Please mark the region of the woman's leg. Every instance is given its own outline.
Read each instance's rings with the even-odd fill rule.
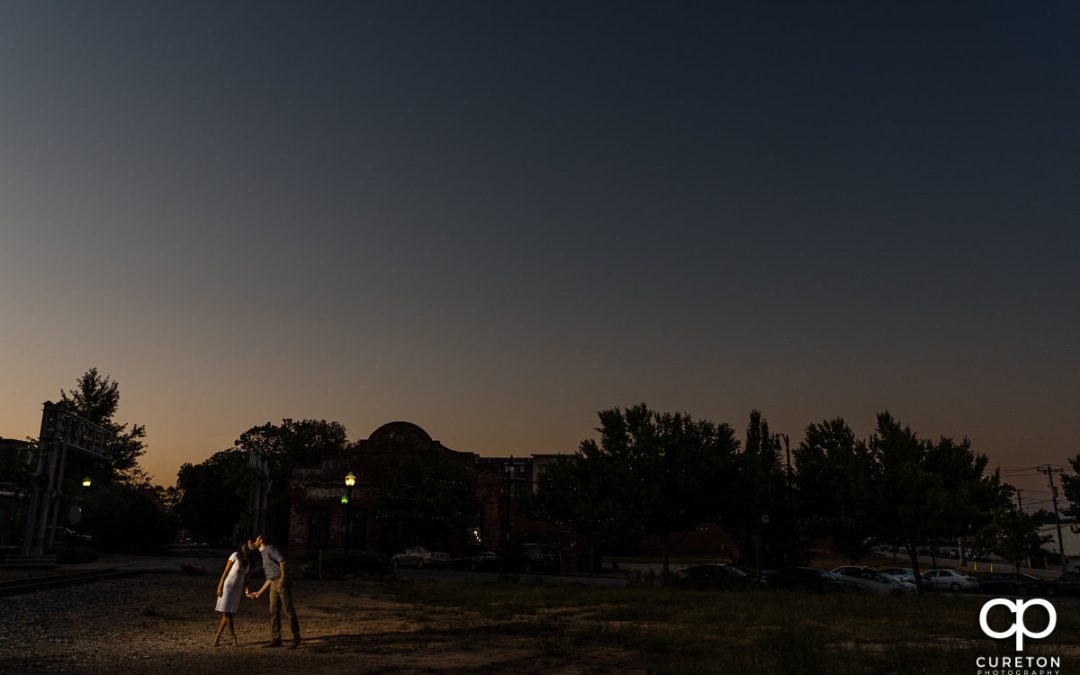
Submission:
[[[223,613],[218,625],[216,633],[214,642],[214,646],[217,646],[219,644],[220,638],[227,624],[229,615],[225,613]]]
[[[228,629],[233,641],[234,646],[238,646],[238,643],[234,627],[234,617],[233,613],[226,613],[225,616],[227,620]]]

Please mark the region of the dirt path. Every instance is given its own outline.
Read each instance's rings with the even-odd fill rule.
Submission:
[[[269,637],[266,599],[244,602],[236,616],[239,647],[211,647],[218,614],[213,609],[216,578],[158,574],[0,599],[0,672],[139,673],[298,672],[321,673],[395,672],[543,672],[548,673],[633,672],[632,655],[598,648],[566,649],[529,623],[486,619],[474,613],[414,605],[399,601],[378,584],[302,581],[295,586],[294,597],[305,641],[299,650],[263,648]]]

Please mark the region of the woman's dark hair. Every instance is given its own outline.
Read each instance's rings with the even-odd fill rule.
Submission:
[[[249,561],[249,553],[245,543],[241,543],[235,550],[239,566],[244,568],[248,567]]]

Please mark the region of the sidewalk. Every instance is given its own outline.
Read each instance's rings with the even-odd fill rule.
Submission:
[[[118,569],[145,572],[173,572],[180,573],[182,564],[205,568],[208,575],[218,574],[223,569],[228,555],[226,551],[198,550],[190,554],[146,556],[130,555],[113,555],[105,554],[97,561],[73,564],[58,564],[54,567],[34,569],[19,569],[0,566],[0,581],[35,578],[69,574],[75,572],[100,571]]]

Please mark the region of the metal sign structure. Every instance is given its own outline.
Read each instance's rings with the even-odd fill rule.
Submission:
[[[272,484],[268,459],[264,453],[254,449],[248,449],[248,462],[251,473],[251,489],[249,493],[248,518],[248,538],[253,538],[260,534],[264,534],[270,489]]]
[[[39,557],[43,555],[47,537],[50,545],[55,542],[56,522],[62,491],[62,481],[68,449],[83,453],[100,460],[108,461],[107,443],[114,436],[111,432],[67,410],[66,406],[46,401],[43,405],[42,421],[38,444],[36,474],[21,552],[24,557]],[[48,531],[51,514],[52,532]]]

